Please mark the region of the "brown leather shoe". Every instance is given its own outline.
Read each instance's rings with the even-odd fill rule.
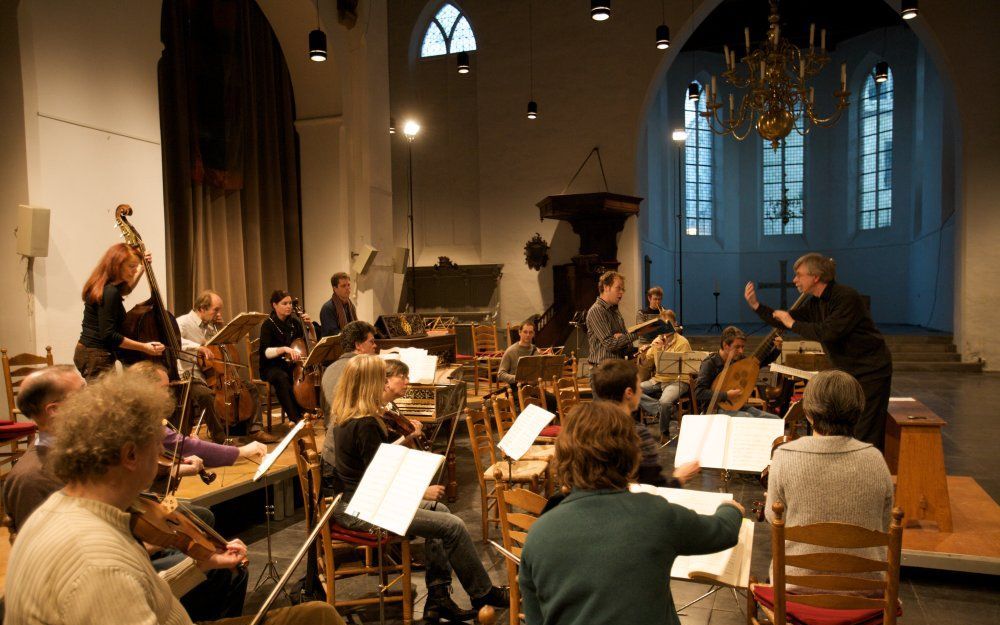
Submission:
[[[280,438],[269,433],[262,429],[251,434],[249,438],[255,441],[265,444],[271,444],[279,442]]]

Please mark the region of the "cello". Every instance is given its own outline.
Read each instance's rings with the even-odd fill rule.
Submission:
[[[746,403],[755,387],[762,362],[774,347],[774,339],[783,334],[786,328],[782,327],[772,329],[751,356],[742,359],[735,362],[725,371],[717,377],[713,384],[713,390],[728,390],[738,388],[742,391],[739,396],[730,400],[726,394],[719,400],[718,405],[725,410],[740,410]],[[804,302],[809,295],[803,291],[789,310],[794,310]]]
[[[301,407],[307,411],[316,412],[318,405],[318,398],[321,374],[316,366],[305,367],[305,361],[317,341],[315,329],[312,323],[306,324],[302,317],[304,313],[297,299],[293,299],[293,315],[301,327],[303,336],[292,341],[291,348],[299,353],[301,359],[294,362],[292,376],[294,397]]]
[[[130,339],[141,342],[157,341],[165,346],[163,353],[156,357],[151,357],[143,353],[129,350],[122,352],[122,359],[125,364],[130,365],[141,360],[152,359],[160,362],[166,369],[171,382],[179,380],[177,359],[190,356],[186,354],[182,355],[179,327],[174,316],[166,308],[142,239],[138,232],[128,221],[128,216],[133,215],[133,210],[129,205],[123,204],[117,207],[115,213],[115,221],[127,245],[133,248],[141,260],[150,289],[150,298],[129,310],[122,325],[122,334]]]
[[[201,347],[211,353],[211,357],[207,357],[199,350],[197,363],[204,376],[206,385],[213,390],[216,414],[222,418],[228,426],[233,426],[245,421],[253,419],[259,408],[249,385],[239,374],[238,369],[245,367],[240,363],[238,352],[231,351],[229,345],[209,345]],[[216,324],[213,319],[210,327],[216,332]]]

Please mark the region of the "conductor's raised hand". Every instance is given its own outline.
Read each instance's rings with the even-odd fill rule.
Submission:
[[[753,282],[749,280],[746,284],[744,292],[744,297],[748,304],[753,310],[757,310],[760,304],[756,295],[756,291]]]

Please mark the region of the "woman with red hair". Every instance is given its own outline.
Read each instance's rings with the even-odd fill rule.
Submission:
[[[125,337],[120,330],[125,318],[123,297],[131,292],[142,275],[143,269],[139,256],[127,244],[119,243],[108,248],[84,285],[82,295],[84,310],[81,335],[74,354],[74,363],[82,375],[89,380],[112,368],[120,350],[133,350],[152,356],[159,356],[164,350],[164,345],[156,341],[144,343]]]

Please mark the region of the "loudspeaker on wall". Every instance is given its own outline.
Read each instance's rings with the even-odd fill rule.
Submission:
[[[48,253],[50,214],[50,209],[23,205],[19,205],[18,209],[17,244],[17,254],[28,257],[46,257]]]

